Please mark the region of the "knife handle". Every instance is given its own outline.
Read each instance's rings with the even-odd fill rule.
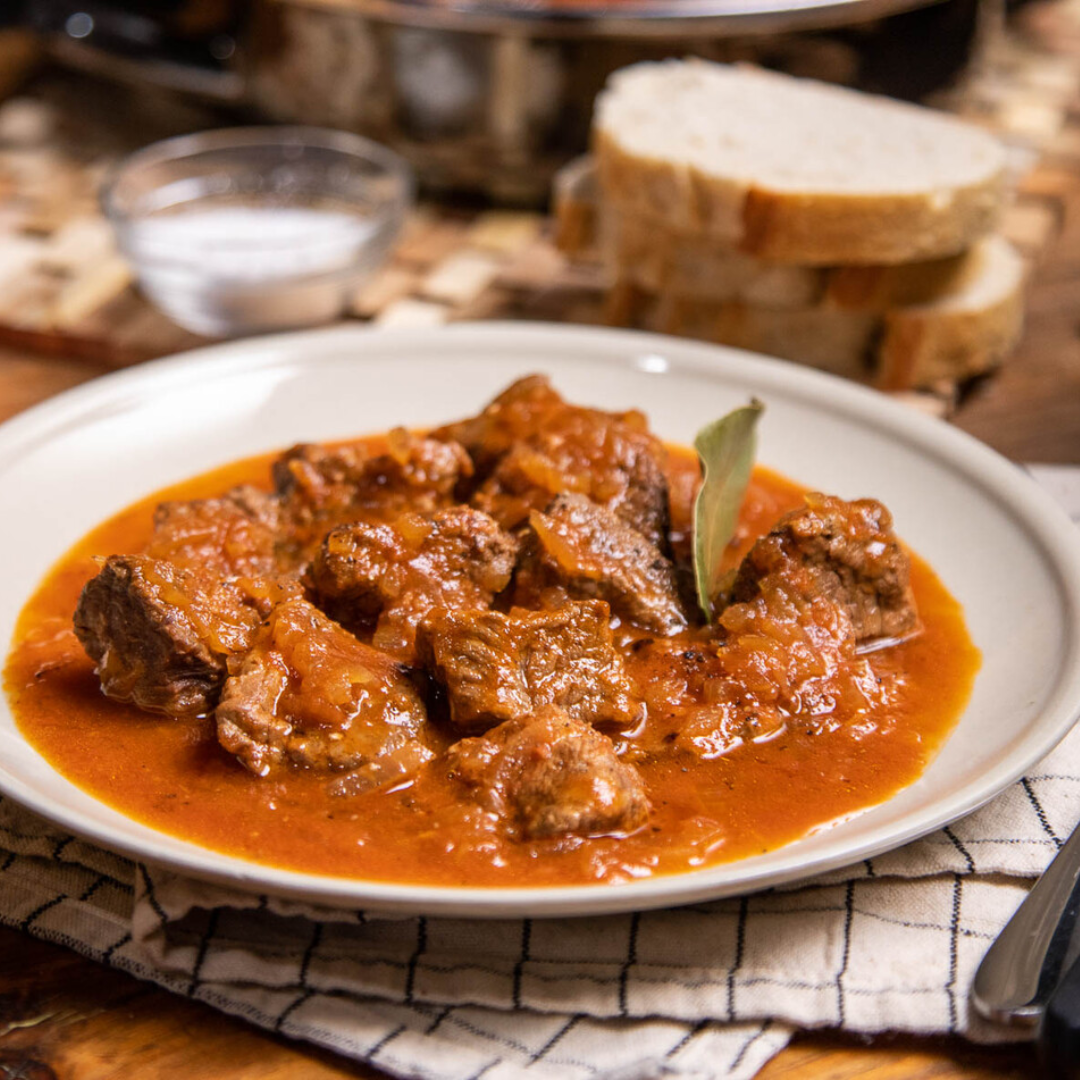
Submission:
[[[1040,1059],[1049,1076],[1080,1080],[1080,960],[1073,963],[1047,1003],[1037,1037]]]

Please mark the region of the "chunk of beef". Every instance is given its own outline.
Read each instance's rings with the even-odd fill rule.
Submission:
[[[432,437],[455,441],[464,447],[475,464],[478,476],[483,478],[489,475],[499,461],[519,439],[531,437],[541,430],[543,418],[558,415],[567,405],[545,375],[530,375],[515,381],[487,405],[479,415],[441,427],[432,432]]]
[[[434,435],[459,441],[473,457],[481,483],[472,503],[492,516],[507,530],[523,524],[531,510],[542,510],[554,496],[566,492],[581,494],[608,508],[662,550],[668,549],[669,507],[663,445],[649,433],[644,415],[637,411],[611,413],[567,404],[541,375],[518,380],[491,403],[479,416],[438,430]]]
[[[823,735],[843,727],[854,731],[869,723],[874,730],[894,720],[890,704],[896,692],[896,676],[875,673],[868,659],[858,653],[855,629],[845,604],[823,594],[808,595],[801,585],[781,575],[763,577],[758,594],[752,600],[729,605],[720,616],[717,641],[682,651],[660,640],[650,648],[666,647],[666,656],[635,656],[650,674],[645,691],[651,725],[655,720],[660,733],[669,732],[675,748],[707,759],[725,754],[741,744],[771,740],[793,726],[813,735]]]
[[[896,677],[886,672],[877,675],[857,648],[858,642],[909,633],[919,622],[909,585],[909,560],[894,536],[888,511],[873,499],[847,502],[834,497],[810,495],[806,507],[788,514],[750,550],[737,572],[730,602],[719,618],[720,644],[695,672],[700,688],[688,682],[689,698],[697,697],[706,704],[692,707],[679,722],[676,746],[709,758],[726,752],[743,742],[771,738],[793,724],[815,735],[870,722],[880,727],[896,690]],[[648,693],[666,691],[663,678],[650,683]]]
[[[279,498],[249,486],[234,489],[221,498],[163,502],[155,511],[155,532],[145,552],[150,557],[167,560],[177,566],[209,570],[224,576],[270,575],[276,571],[275,552],[280,513]]]
[[[667,548],[669,515],[667,481],[650,436],[626,430],[614,422],[599,420],[582,412],[568,416],[558,430],[542,432],[509,452],[473,496],[473,503],[496,518],[505,528],[514,528],[527,518],[529,511],[545,507],[555,495],[565,492],[579,493],[608,508],[658,547]]]
[[[489,607],[494,595],[507,587],[514,569],[518,543],[487,515],[469,507],[461,506],[429,514],[407,513],[391,524],[361,523],[339,527],[328,534],[311,566],[310,581],[324,609],[347,626],[359,626],[378,618],[372,644],[403,661],[414,662],[416,627],[425,616],[438,609],[479,609]]]
[[[417,639],[418,656],[447,691],[451,720],[461,731],[481,731],[504,721],[530,715],[541,705],[557,704],[578,721],[625,724],[637,711],[621,661],[614,647],[608,604],[598,601],[571,602],[553,611],[534,612],[515,608],[508,614],[492,611],[452,611],[438,614],[420,624]]]
[[[363,443],[338,446],[300,445],[285,453],[273,466],[274,482],[283,502],[286,539],[299,558],[310,557],[330,527],[363,519],[390,521],[407,510],[429,512],[454,504],[457,487],[472,474],[472,462],[465,450],[457,443],[416,436],[400,428],[390,431],[386,453],[372,455]]]
[[[760,593],[764,578],[783,577],[787,588],[808,598],[823,597],[845,606],[858,640],[902,636],[917,627],[918,618],[910,583],[910,561],[893,532],[890,512],[877,500],[865,499],[848,502],[833,496],[811,494],[805,507],[785,515],[771,532],[755,544],[738,568],[731,594],[735,602],[748,601]]]
[[[615,614],[640,627],[668,636],[685,628],[687,621],[680,602],[674,567],[670,561],[650,542],[608,510],[579,495],[559,495],[543,513],[532,511],[523,559],[515,583],[515,602],[527,607],[554,607],[571,598],[605,599]]]
[[[445,759],[449,776],[487,809],[504,820],[511,834],[526,840],[569,835],[588,836],[630,833],[644,825],[650,809],[643,783],[635,768],[620,761],[609,738],[555,706],[546,706],[529,716],[505,722],[480,737],[463,739],[450,748]]]
[[[386,453],[372,455],[364,443],[339,445],[300,444],[288,451],[272,465],[275,487],[293,512],[314,514],[339,512],[355,509],[432,510],[453,502],[457,484],[472,475],[472,461],[460,444],[413,435],[401,427],[390,431]]]
[[[214,707],[226,677],[227,661],[247,649],[258,625],[273,606],[287,594],[288,588],[265,579],[245,578],[223,580],[208,572],[188,569],[143,556],[111,556],[83,590],[74,617],[74,631],[95,664],[105,695],[178,718],[204,714]]]
[[[303,599],[294,599],[276,608],[226,685],[215,714],[219,742],[253,773],[266,776],[275,767],[290,765],[326,772],[354,770],[354,778],[373,786],[407,773],[434,755],[426,741],[425,709],[418,693],[399,664],[385,654],[362,643]]]

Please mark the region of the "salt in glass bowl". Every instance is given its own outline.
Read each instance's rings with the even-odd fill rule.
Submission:
[[[315,128],[270,126],[216,130],[169,139],[146,147],[121,162],[102,190],[102,206],[115,229],[119,248],[131,262],[144,294],[178,324],[201,335],[230,336],[319,324],[339,319],[359,284],[385,261],[412,201],[414,186],[411,170],[399,156],[381,145],[349,133]]]

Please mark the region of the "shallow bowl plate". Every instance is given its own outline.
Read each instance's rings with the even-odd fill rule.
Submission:
[[[850,498],[873,495],[891,507],[900,534],[931,563],[962,605],[983,661],[970,702],[950,739],[920,779],[887,802],[767,854],[703,870],[618,885],[491,889],[398,885],[283,871],[214,852],[141,825],[86,794],[62,777],[23,739],[5,702],[0,704],[0,791],[73,832],[138,859],[230,886],[355,908],[479,916],[536,916],[612,912],[694,902],[787,883],[875,855],[921,836],[977,808],[1023,774],[1064,736],[1080,712],[1080,541],[1071,522],[1021,470],[955,429],[895,404],[881,395],[821,374],[732,350],[639,333],[523,324],[477,324],[408,332],[341,329],[247,340],[148,364],[83,385],[0,426],[0,555],[0,641],[9,641],[22,604],[53,563],[88,529],[141,496],[224,462],[298,442],[349,437],[398,425],[427,426],[473,413],[516,376],[545,371],[569,400],[610,409],[643,408],[660,436],[687,444],[700,426],[756,395],[768,405],[760,430],[759,460],[809,486]]]

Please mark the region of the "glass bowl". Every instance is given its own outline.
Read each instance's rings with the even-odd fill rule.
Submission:
[[[176,323],[202,335],[227,336],[312,325],[334,320],[342,314],[358,285],[385,261],[412,201],[414,184],[410,169],[398,155],[374,142],[349,133],[314,128],[269,126],[216,130],[162,141],[140,150],[121,162],[102,190],[102,208],[115,229],[119,247],[132,264],[143,292]]]

